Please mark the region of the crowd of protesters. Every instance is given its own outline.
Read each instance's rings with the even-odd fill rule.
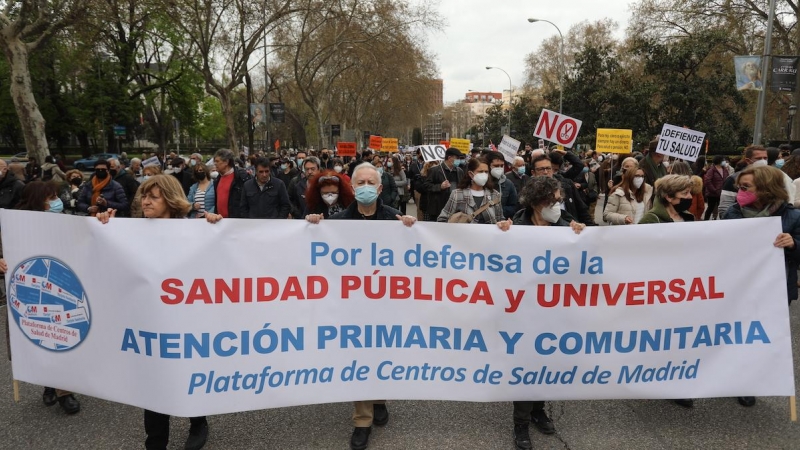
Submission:
[[[499,152],[488,150],[463,153],[451,147],[440,161],[425,161],[420,151],[382,155],[365,148],[353,157],[340,158],[334,150],[258,153],[248,157],[223,148],[209,158],[195,152],[186,158],[175,154],[128,159],[124,153],[118,158],[96,161],[91,175],[65,167],[63,157],[48,157],[40,166],[33,157],[25,167],[0,160],[0,208],[93,216],[105,224],[114,217],[203,219],[212,224],[224,219],[296,219],[318,224],[324,220],[395,220],[412,227],[417,221],[466,223],[494,226],[505,231],[514,226],[564,226],[579,234],[586,226],[610,226],[778,216],[782,218],[783,230],[773,244],[785,250],[789,302],[797,298],[797,270],[800,259],[800,212],[795,208],[800,199],[800,149],[747,147],[739,157],[700,158],[694,163],[668,159],[655,151],[657,140],[641,150],[627,154],[602,154],[589,150],[581,153],[525,147],[510,162]],[[518,401],[513,404],[514,443],[519,450],[533,448],[528,431],[530,422],[545,435],[556,431],[542,401]],[[367,449],[371,427],[385,425],[390,418],[385,400],[355,401],[350,447],[355,450]],[[166,449],[169,436],[169,416],[145,410],[146,449]],[[45,387],[42,401],[49,406],[59,402],[66,413],[75,414],[81,405],[71,392]],[[199,449],[205,445],[209,430],[206,417],[193,417],[185,449]],[[738,397],[739,404],[750,407],[757,401],[754,397]],[[693,407],[693,399],[676,399],[678,406]],[[416,216],[406,215],[410,204],[415,205]],[[0,258],[0,273],[9,269]]]

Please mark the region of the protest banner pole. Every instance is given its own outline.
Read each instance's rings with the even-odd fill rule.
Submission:
[[[789,396],[790,404],[790,418],[792,422],[797,422],[796,396],[792,396],[790,398]]]
[[[13,378],[13,368],[12,371],[12,382],[13,398],[15,403],[19,403],[20,399],[19,392],[19,381]],[[6,338],[8,357],[9,361],[11,361],[11,354],[10,339],[9,324],[7,320],[6,323],[5,330],[6,334]]]

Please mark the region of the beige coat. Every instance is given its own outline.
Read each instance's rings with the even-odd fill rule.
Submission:
[[[633,203],[626,198],[622,189],[618,188],[610,195],[603,214],[603,220],[613,225],[624,225],[626,216],[632,219],[635,219],[635,209]],[[648,184],[644,184],[645,191],[643,199],[645,213],[648,209],[648,205],[653,192],[652,187]]]

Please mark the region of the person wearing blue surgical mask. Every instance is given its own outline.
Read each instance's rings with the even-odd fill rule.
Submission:
[[[417,219],[413,216],[403,215],[400,211],[385,204],[380,198],[383,187],[377,167],[365,162],[355,167],[352,174],[352,190],[355,196],[355,201],[342,211],[332,216],[327,220],[398,220],[408,227],[413,226]],[[389,422],[389,415],[385,400],[367,400],[354,402],[353,424],[354,430],[351,436],[351,448],[367,448],[372,425],[383,426]],[[324,220],[324,214],[309,214],[304,217],[309,223],[318,224]]]
[[[515,188],[517,193],[521,192],[525,184],[529,178],[525,160],[521,157],[518,156],[513,159],[511,171],[509,171],[506,175]]]

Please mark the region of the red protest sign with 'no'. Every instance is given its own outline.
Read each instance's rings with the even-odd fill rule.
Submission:
[[[552,142],[571,148],[577,138],[582,122],[577,119],[545,109],[543,109],[538,122],[536,126],[534,136]]]

